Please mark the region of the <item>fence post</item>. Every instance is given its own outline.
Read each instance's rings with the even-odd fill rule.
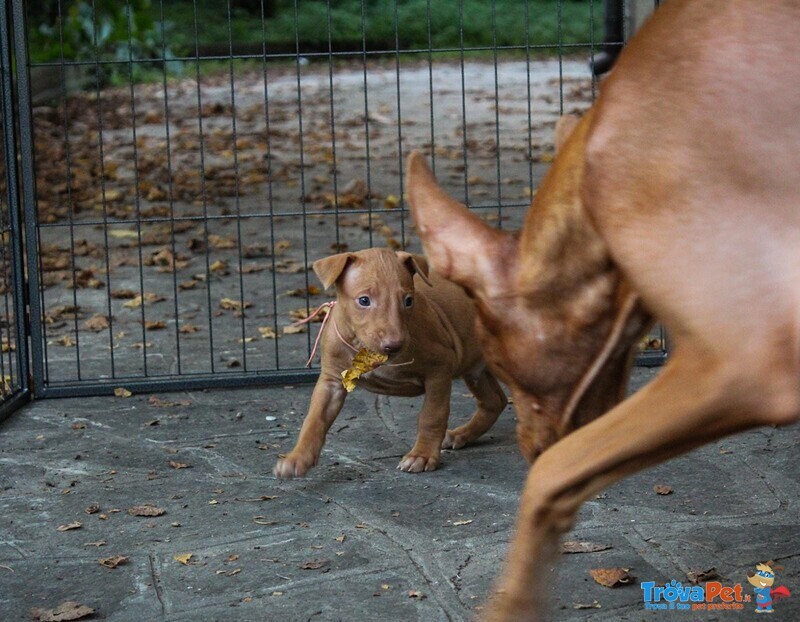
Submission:
[[[44,375],[40,292],[39,283],[38,238],[35,173],[30,79],[27,44],[27,35],[24,0],[12,0],[12,25],[14,40],[14,56],[16,65],[19,142],[19,167],[21,186],[21,199],[18,203],[22,209],[25,245],[24,250],[27,268],[28,318],[28,333],[30,337],[30,351],[29,362],[32,375],[31,390],[35,396],[43,390],[45,380]],[[25,286],[21,279],[19,284],[20,292]]]
[[[8,348],[15,348],[16,371],[16,388],[11,374],[10,393],[18,392],[22,400],[11,398],[6,389],[6,379],[2,378],[3,388],[3,414],[9,414],[14,408],[16,403],[27,400],[30,394],[27,331],[26,294],[24,284],[22,232],[22,221],[20,216],[19,181],[16,156],[17,152],[16,145],[15,102],[13,84],[13,69],[11,49],[11,31],[9,19],[9,8],[6,4],[0,11],[0,97],[2,97],[2,107],[6,184],[6,201],[8,208],[8,217],[12,298],[14,317],[14,341],[9,340]],[[7,288],[5,295],[9,295]]]

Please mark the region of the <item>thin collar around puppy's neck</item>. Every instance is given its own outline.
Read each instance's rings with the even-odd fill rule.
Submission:
[[[336,301],[329,301],[323,303],[311,314],[308,317],[293,323],[293,326],[299,326],[310,322],[326,308],[327,312],[323,317],[320,329],[316,338],[309,359],[304,367],[309,368],[314,358],[321,338],[329,318],[332,316],[332,308],[336,305]],[[337,327],[335,320],[332,320],[335,332],[341,341],[354,352],[358,352],[357,348],[344,339]]]

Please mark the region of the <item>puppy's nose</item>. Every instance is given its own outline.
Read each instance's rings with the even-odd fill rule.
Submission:
[[[389,339],[382,341],[381,346],[384,353],[389,354],[395,354],[400,351],[403,345],[402,340],[398,339]]]

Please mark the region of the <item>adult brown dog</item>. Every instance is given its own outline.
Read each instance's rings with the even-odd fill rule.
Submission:
[[[788,0],[669,0],[627,45],[593,107],[569,134],[568,120],[559,129],[568,136],[539,189],[519,236],[493,230],[440,190],[420,154],[410,156],[407,180],[410,204],[432,268],[468,288],[478,303],[480,331],[489,366],[512,387],[523,451],[533,463],[522,497],[515,538],[489,619],[513,621],[542,619],[541,576],[560,534],[569,529],[582,502],[620,478],[731,433],[766,424],[781,425],[797,422],[800,412],[800,118],[800,3]],[[627,380],[630,352],[649,320],[648,310],[667,327],[674,348],[662,373],[644,389],[614,407]],[[610,408],[606,414],[570,431]]]
[[[350,367],[355,354],[360,348],[388,355],[389,361],[361,377],[358,386],[374,393],[399,396],[425,396],[418,420],[418,432],[415,445],[400,461],[398,469],[409,472],[432,471],[438,467],[441,448],[459,448],[476,439],[491,427],[507,404],[507,400],[498,382],[486,368],[475,332],[475,307],[461,288],[429,271],[426,258],[388,249],[374,248],[361,251],[337,254],[314,262],[313,268],[326,289],[336,284],[336,302],[322,336],[322,368],[295,448],[275,465],[273,474],[282,478],[301,477],[317,462],[328,430],[342,408],[346,395],[341,373]],[[477,409],[467,423],[453,430],[447,430],[452,380],[461,376],[477,400]]]

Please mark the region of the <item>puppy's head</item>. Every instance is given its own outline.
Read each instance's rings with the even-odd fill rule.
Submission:
[[[414,312],[415,297],[414,274],[427,283],[428,266],[425,258],[400,251],[396,252],[385,248],[374,248],[361,251],[342,253],[321,259],[314,263],[313,268],[325,288],[336,287],[338,315],[344,325],[338,327],[340,331],[354,336],[353,345],[391,356],[401,353],[409,343],[409,322]]]

